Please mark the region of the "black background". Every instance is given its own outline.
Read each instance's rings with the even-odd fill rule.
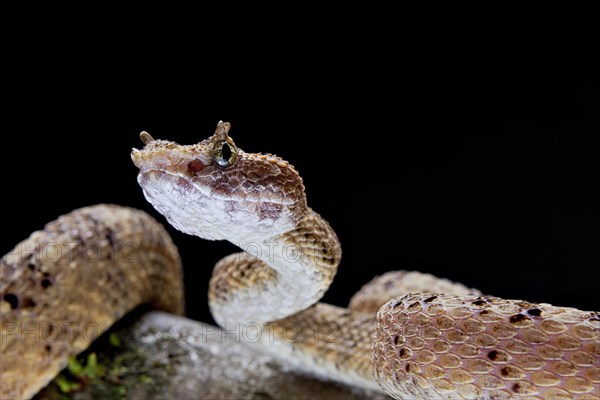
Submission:
[[[338,232],[344,251],[339,273],[324,301],[344,306],[352,294],[374,276],[393,269],[415,269],[456,280],[494,295],[600,310],[597,292],[600,182],[595,111],[597,94],[591,83],[598,71],[591,62],[596,48],[590,42],[592,27],[580,24],[546,26],[526,29],[509,26],[459,29],[429,25],[407,28],[390,27],[380,36],[374,26],[359,25],[321,33],[313,40],[300,32],[281,38],[272,31],[251,39],[239,34],[233,42],[216,45],[197,31],[186,46],[146,30],[134,37],[109,39],[101,33],[90,33],[82,43],[71,40],[74,32],[38,37],[14,60],[7,116],[17,122],[3,126],[3,212],[5,220],[0,249],[4,253],[35,229],[71,209],[105,201],[140,208],[165,221],[144,201],[128,151],[141,146],[138,133],[145,129],[155,137],[191,144],[211,135],[219,119],[231,122],[234,141],[247,152],[274,152],[291,162],[303,176],[310,205],[327,219]],[[188,316],[210,322],[205,292],[214,262],[236,249],[228,243],[204,241],[169,229],[182,254],[186,275]]]

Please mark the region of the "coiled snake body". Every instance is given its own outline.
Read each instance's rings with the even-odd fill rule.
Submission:
[[[228,134],[230,124],[220,122],[214,135],[195,145],[185,146],[153,138],[145,132],[140,135],[146,146],[131,153],[139,172],[138,180],[148,201],[178,230],[210,240],[227,239],[247,251],[223,258],[215,267],[209,287],[209,302],[214,319],[227,330],[242,325],[264,326],[271,332],[263,347],[308,373],[365,388],[385,391],[396,398],[500,399],[521,397],[599,399],[600,319],[598,313],[484,296],[463,286],[418,273],[392,272],[373,280],[354,297],[348,309],[317,303],[330,285],[342,255],[338,239],[328,223],[307,206],[302,179],[289,163],[273,155],[249,154],[237,148]],[[97,336],[136,305],[144,303],[179,314],[183,313],[183,289],[179,256],[164,228],[145,213],[124,207],[101,205],[79,209],[47,225],[2,258],[0,266],[2,332],[0,372],[2,398],[31,397],[65,366],[67,357],[88,347],[91,328]],[[290,340],[289,329],[303,332]]]

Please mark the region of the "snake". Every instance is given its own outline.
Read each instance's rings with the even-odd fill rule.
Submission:
[[[194,145],[180,145],[142,132],[143,149],[132,149],[131,158],[138,170],[138,182],[146,199],[177,230],[207,240],[227,240],[244,250],[224,258],[215,265],[208,289],[209,307],[215,321],[225,330],[252,327],[270,332],[255,343],[299,370],[316,377],[385,393],[397,399],[499,399],[521,398],[544,399],[600,399],[600,313],[488,296],[466,286],[418,272],[393,271],[376,278],[357,293],[346,308],[319,302],[334,278],[342,255],[340,242],[328,222],[308,206],[303,180],[292,164],[272,154],[247,153],[238,148],[229,134],[231,124],[220,121],[214,135]],[[175,314],[184,315],[184,291],[181,261],[175,246],[164,227],[146,212],[122,206],[102,204],[74,210],[33,233],[0,260],[0,307],[2,326],[0,374],[2,398],[30,398],[66,366],[68,357],[83,351],[93,340],[140,303]]]

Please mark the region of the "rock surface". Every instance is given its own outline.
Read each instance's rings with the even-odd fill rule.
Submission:
[[[105,336],[110,338],[95,344],[91,351],[98,354],[98,367],[84,366],[84,370],[91,370],[92,378],[64,371],[58,385],[56,381],[36,397],[41,398],[64,398],[64,388],[70,384],[77,388],[67,395],[79,399],[103,398],[186,399],[343,399],[387,399],[387,396],[316,379],[291,371],[268,355],[262,353],[258,347],[243,342],[240,337],[225,332],[213,326],[162,312],[151,312],[142,315],[136,322]]]

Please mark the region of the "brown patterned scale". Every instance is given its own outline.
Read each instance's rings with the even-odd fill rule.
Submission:
[[[209,290],[209,304],[215,320],[226,330],[241,326],[259,326],[270,332],[255,343],[294,368],[322,378],[369,389],[382,390],[397,398],[468,399],[600,399],[600,317],[597,313],[483,296],[476,290],[419,272],[395,271],[377,278],[355,295],[347,309],[318,303],[335,276],[341,257],[341,245],[329,224],[308,206],[301,177],[287,161],[273,155],[244,153],[228,135],[230,124],[220,122],[214,135],[198,144],[186,146],[140,134],[145,148],[132,151],[132,160],[139,169],[138,181],[147,200],[179,231],[210,240],[228,240],[246,251],[223,258],[214,269]],[[1,397],[30,397],[64,366],[69,355],[79,353],[90,344],[80,326],[95,326],[100,334],[125,313],[143,302],[180,314],[183,309],[183,289],[179,257],[167,233],[157,222],[142,212],[121,207],[101,205],[75,211],[51,223],[15,248],[0,263],[0,314],[2,321]],[[72,336],[54,343],[22,340],[30,324],[76,323]],[[57,257],[45,253],[50,247],[66,250]]]

